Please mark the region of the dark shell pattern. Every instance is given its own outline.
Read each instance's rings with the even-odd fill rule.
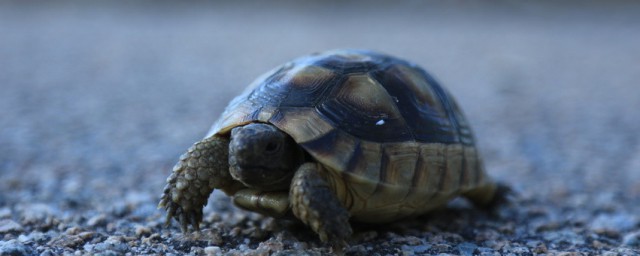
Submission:
[[[471,130],[455,101],[429,74],[415,64],[383,54],[361,50],[337,50],[299,58],[261,76],[240,95],[231,102],[207,136],[227,134],[234,127],[253,122],[271,123],[288,134],[313,157],[330,170],[332,186],[336,188],[337,195],[354,216],[363,221],[391,220],[402,216],[417,215],[447,201],[452,197],[488,182],[476,150]]]
[[[223,117],[234,116],[240,114],[243,118],[232,120],[242,123],[253,121],[265,121],[276,123],[274,119],[289,112],[308,111],[313,110],[331,125],[359,139],[382,143],[414,141],[425,143],[436,143],[473,145],[474,141],[470,130],[465,119],[457,105],[446,90],[439,85],[428,73],[416,65],[394,57],[364,50],[341,50],[303,57],[286,64],[258,79],[244,94],[240,96],[227,108]],[[265,111],[271,111],[272,119],[262,120],[259,116]],[[217,125],[217,129],[224,129],[226,125],[234,125],[228,121]],[[248,108],[253,113],[237,112],[237,108]]]

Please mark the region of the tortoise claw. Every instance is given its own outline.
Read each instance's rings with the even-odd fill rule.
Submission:
[[[183,176],[182,169],[178,167],[178,172],[172,173],[167,180],[167,184],[164,189],[164,192],[158,205],[158,208],[164,208],[166,211],[165,225],[168,226],[171,224],[171,219],[175,219],[180,225],[182,232],[184,233],[188,232],[189,225],[193,226],[195,230],[199,230],[199,224],[202,219],[202,209],[205,205],[200,202],[204,200],[201,197],[189,190],[181,190],[177,188],[178,180],[184,181]],[[193,207],[194,204],[201,204],[199,211],[197,206]],[[200,200],[190,200],[187,198],[196,198]],[[205,203],[208,196],[204,196]]]
[[[165,225],[168,226],[171,224],[171,220],[174,219],[180,224],[181,231],[186,234],[189,230],[189,226],[192,226],[195,231],[199,231],[203,216],[202,209],[198,210],[194,209],[185,209],[177,203],[171,201],[167,202],[163,199],[159,205],[159,206],[165,209],[167,213],[165,220]]]
[[[182,215],[179,215],[179,219],[180,227],[183,233],[187,233],[188,229],[188,223],[187,219],[184,214],[180,214]]]

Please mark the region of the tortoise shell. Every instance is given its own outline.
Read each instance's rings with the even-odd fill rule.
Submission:
[[[298,58],[265,74],[252,83],[243,93],[232,101],[207,136],[228,134],[232,128],[254,122],[270,123],[289,135],[316,160],[329,170],[330,179],[338,197],[356,220],[379,222],[422,213],[443,204],[450,199],[485,182],[486,178],[475,148],[471,130],[463,114],[454,100],[428,73],[416,65],[391,56],[364,50],[337,50]]]

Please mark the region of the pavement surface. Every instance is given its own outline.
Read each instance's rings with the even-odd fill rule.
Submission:
[[[312,232],[298,223],[271,219],[235,208],[223,194],[214,193],[206,207],[202,232],[182,234],[176,224],[164,228],[164,212],[156,208],[164,183],[179,155],[204,135],[229,101],[257,76],[292,58],[317,51],[338,48],[366,48],[385,52],[416,62],[431,72],[457,99],[474,128],[490,174],[511,186],[518,192],[512,203],[491,214],[475,209],[463,200],[454,200],[449,207],[423,217],[380,226],[357,226],[346,255],[640,255],[640,6],[637,2],[591,1],[536,2],[506,1],[451,1],[444,3],[408,1],[401,4],[349,1],[287,2],[230,4],[197,2],[41,2],[1,1],[0,14],[0,255],[138,255],[142,254],[321,255],[333,253]]]

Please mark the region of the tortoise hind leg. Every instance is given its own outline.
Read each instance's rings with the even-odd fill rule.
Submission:
[[[322,167],[315,163],[306,163],[299,167],[292,180],[290,192],[290,198],[294,215],[315,231],[323,242],[330,242],[339,252],[346,244],[346,239],[350,237],[353,232],[349,223],[349,213],[342,205],[330,187],[326,179],[321,174]]]
[[[229,139],[217,136],[213,136],[197,142],[184,154],[180,158],[179,162],[175,165],[171,174],[167,179],[167,183],[164,189],[164,192],[159,203],[158,208],[165,208],[167,212],[167,224],[169,224],[173,216],[180,224],[183,232],[187,231],[189,225],[193,226],[195,230],[199,230],[199,225],[203,217],[202,209],[207,203],[208,197],[215,188],[223,190],[226,194],[233,193],[243,186],[232,178],[229,173],[228,155]]]
[[[486,209],[493,209],[508,202],[508,197],[512,192],[510,187],[502,183],[490,182],[472,189],[462,194],[466,198],[478,207]]]

